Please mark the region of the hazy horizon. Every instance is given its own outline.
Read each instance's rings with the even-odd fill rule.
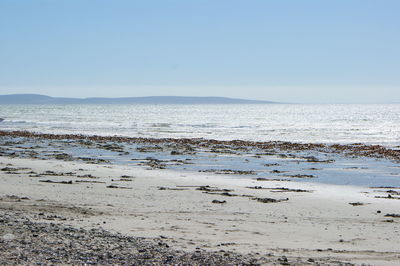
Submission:
[[[0,2],[0,24],[2,28],[0,39],[0,94],[34,93],[57,97],[134,97],[157,96],[222,97],[296,103],[389,103],[400,102],[400,50],[400,18],[397,13],[400,7],[400,2],[387,0],[383,1],[361,0],[324,2],[312,0],[298,2],[280,1],[180,1],[176,0],[164,1],[95,1],[61,0],[17,1],[5,0]]]
[[[222,98],[235,100],[258,101],[268,102],[272,104],[331,104],[400,104],[400,101],[376,102],[378,101],[372,102],[299,102],[277,101],[272,101],[268,99],[258,99],[254,97],[239,97],[219,96],[207,95],[203,96],[183,95],[154,95],[132,96],[100,96],[96,95],[82,96],[52,96],[52,95],[36,93],[32,92],[26,93],[12,93],[0,94],[0,96],[23,95],[32,95],[45,96],[55,98],[67,98],[65,99],[71,98],[79,100],[82,100],[94,98],[106,98],[110,99],[127,98],[142,98],[161,97],[184,98]]]

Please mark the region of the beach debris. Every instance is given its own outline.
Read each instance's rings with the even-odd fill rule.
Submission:
[[[9,167],[5,167],[0,169],[1,171],[10,172],[14,172],[20,170],[24,170],[22,169]]]
[[[81,160],[89,164],[95,164],[106,163],[110,163],[110,160],[96,158],[84,157],[77,157],[78,160]]]
[[[307,162],[314,163],[332,163],[335,161],[333,160],[321,160],[313,156],[305,156],[307,157],[303,157],[301,158],[306,159]]]
[[[121,178],[125,179],[129,179],[134,178],[134,176],[124,175],[122,175]]]
[[[290,264],[286,256],[282,256],[281,258],[278,258],[278,260],[281,264],[282,265],[290,265]]]
[[[213,200],[212,203],[217,204],[222,204],[226,203],[226,200],[221,200],[223,201],[219,200]]]
[[[231,197],[238,196],[237,194],[233,194],[228,192],[214,192],[204,191],[203,193],[215,195],[218,195]]]
[[[73,182],[71,181],[62,181],[46,180],[39,180],[39,182],[49,183],[64,184],[73,184]]]
[[[284,187],[278,187],[274,188],[266,188],[271,190],[271,192],[296,192],[300,193],[307,192],[312,192],[311,190],[297,189],[292,189]]]
[[[288,171],[284,171],[273,169],[275,170],[270,171],[270,173],[284,173]]]
[[[365,203],[357,202],[350,202],[352,203],[347,203],[353,206],[361,206],[365,205]]]
[[[266,198],[261,198],[255,197],[251,199],[256,200],[259,202],[266,203],[276,203],[286,201],[290,200],[288,199],[290,198],[282,199]]]
[[[147,160],[144,164],[148,166],[152,169],[166,169],[166,164],[162,162],[165,162],[163,161],[155,158],[149,157],[145,159]]]
[[[388,186],[376,186],[372,187],[369,188],[374,188],[389,189],[400,189],[400,187]]]
[[[75,177],[82,178],[87,178],[94,179],[98,179],[98,177],[96,177],[90,174],[87,174],[83,175],[78,175]]]
[[[88,183],[101,184],[105,184],[106,182],[94,180],[75,180],[76,183]]]
[[[396,191],[396,190],[395,190],[392,189],[383,191],[379,190],[375,190],[375,192],[381,192],[388,193],[390,195],[400,195],[400,191]]]
[[[396,214],[392,213],[393,214],[386,214],[385,217],[391,217],[396,218],[400,218],[400,214]]]
[[[247,187],[245,188],[252,189],[264,189],[271,190],[271,192],[313,192],[310,190],[296,189],[292,189],[284,187],[269,187],[255,186],[253,187]]]
[[[268,178],[257,178],[254,180],[259,181],[281,181],[288,182],[292,180],[284,179]]]
[[[391,199],[400,200],[400,197],[396,197],[392,196],[389,194],[386,196],[375,196],[375,198],[387,199]]]
[[[396,195],[400,195],[400,192],[398,191],[392,190],[388,190],[385,192],[390,194],[394,195],[392,194]]]
[[[23,200],[29,200],[31,199],[25,196],[19,197],[21,196],[13,195],[6,195],[4,198],[8,200],[6,201],[10,201],[21,202]],[[4,199],[2,198],[0,198],[2,200]]]
[[[110,151],[123,153],[124,151],[123,146],[121,145],[115,144],[117,143],[114,143],[110,144],[99,144],[97,147],[101,149],[109,150]]]
[[[130,179],[124,179],[120,178],[122,179],[111,179],[112,182],[131,182],[134,180]]]
[[[313,178],[317,177],[313,175],[301,174],[297,174],[293,175],[284,175],[285,177],[296,178]]]
[[[163,151],[163,148],[161,146],[155,145],[153,146],[142,146],[135,149],[139,152],[146,152],[144,153],[153,152],[158,152]]]
[[[176,185],[176,187],[181,187],[192,188],[207,187],[211,187],[208,185],[204,186],[200,185]],[[215,186],[214,188],[216,188]]]
[[[58,173],[53,171],[48,170],[44,172],[36,175],[37,176],[75,176],[75,173],[71,172],[61,173],[63,172]]]
[[[263,165],[266,167],[276,166],[280,166],[279,165],[278,163],[268,163]]]
[[[217,187],[211,187],[207,185],[208,186],[201,186],[195,189],[198,190],[206,192],[231,192],[235,190],[231,189],[220,189]]]
[[[174,187],[176,188],[164,187],[158,187],[159,190],[173,190],[178,191],[189,190],[185,188]]]
[[[56,154],[55,153],[54,158],[58,160],[71,161],[74,159],[72,155],[65,153],[59,153],[61,154]]]
[[[256,173],[255,171],[249,170],[241,170],[223,169],[207,169],[205,170],[199,170],[199,172],[211,172],[217,174],[225,174],[242,175],[255,175]]]
[[[106,186],[106,188],[121,189],[132,189],[132,187],[128,187],[113,185],[110,185]]]
[[[239,196],[243,197],[252,198],[257,197],[253,195],[243,194]]]

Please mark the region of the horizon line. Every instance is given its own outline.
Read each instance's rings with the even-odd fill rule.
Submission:
[[[319,101],[319,102],[314,101],[306,102],[295,102],[283,101],[269,100],[250,98],[244,98],[232,96],[205,96],[183,95],[157,95],[135,96],[118,96],[114,97],[106,96],[91,96],[87,97],[71,96],[53,96],[45,94],[37,93],[9,93],[7,94],[0,94],[0,96],[26,96],[30,95],[35,96],[40,96],[52,98],[57,99],[72,99],[79,100],[102,99],[118,99],[141,98],[187,98],[215,98],[235,100],[253,101],[255,102],[275,104],[400,104],[400,101],[385,102],[351,102],[341,101],[323,102]]]

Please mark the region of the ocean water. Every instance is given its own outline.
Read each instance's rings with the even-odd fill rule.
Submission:
[[[36,132],[55,133],[74,133],[94,135],[114,135],[135,137],[174,138],[201,138],[225,140],[237,139],[259,141],[285,141],[311,143],[355,143],[378,144],[392,147],[400,145],[400,104],[336,104],[332,105],[292,104],[218,105],[155,105],[140,104],[136,105],[0,105],[0,117],[5,119],[0,125],[0,130],[27,130]]]

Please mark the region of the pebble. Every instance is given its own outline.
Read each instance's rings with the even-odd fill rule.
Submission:
[[[2,237],[2,239],[7,241],[8,240],[14,240],[15,239],[15,235],[8,233],[6,235],[5,233]]]
[[[290,260],[285,256],[275,256],[270,253],[265,255],[257,254],[241,254],[221,249],[219,252],[208,251],[198,248],[192,252],[178,250],[161,241],[160,238],[142,238],[126,236],[97,228],[88,230],[76,228],[67,225],[32,221],[20,213],[6,213],[0,210],[0,216],[3,221],[0,225],[0,232],[10,232],[0,237],[0,265],[52,265],[56,264],[81,265],[161,265],[259,265],[286,264]],[[304,258],[299,264],[306,264],[308,258]],[[37,235],[41,237],[32,237],[32,231]],[[14,235],[18,230],[18,240]]]

